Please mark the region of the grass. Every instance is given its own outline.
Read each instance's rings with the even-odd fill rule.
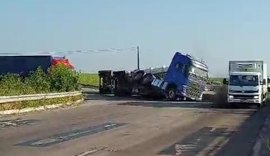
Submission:
[[[64,97],[48,99],[34,100],[24,101],[16,102],[12,102],[0,104],[0,111],[7,110],[19,109],[28,108],[33,108],[41,106],[51,105],[56,104],[66,104],[68,105],[69,103],[72,104],[77,101],[83,99],[83,96],[81,95],[76,96]]]
[[[80,73],[79,76],[79,84],[83,85],[84,86],[88,86],[94,88],[98,88],[99,86],[99,78],[98,74],[88,73]]]
[[[211,81],[211,84],[222,84],[223,83],[223,79],[225,78],[214,77],[210,77],[209,80],[210,83]]]

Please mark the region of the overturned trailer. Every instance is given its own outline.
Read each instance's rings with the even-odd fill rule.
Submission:
[[[179,99],[183,100],[188,99],[196,100],[200,100],[205,89],[208,77],[208,68],[206,64],[202,62],[195,59],[189,55],[185,55],[178,52],[176,52],[171,62],[169,67],[153,68],[142,70],[135,70],[130,72],[124,71],[113,71],[107,70],[99,71],[99,75],[100,81],[99,89],[101,94],[106,94],[111,93],[117,96],[129,96],[134,94],[139,95],[153,97],[161,97],[173,100]]]
[[[117,96],[141,95],[146,96],[161,97],[162,95],[159,90],[153,88],[151,84],[154,79],[154,78],[159,77],[157,78],[163,79],[166,72],[168,68],[150,68],[152,69],[140,70],[135,70],[130,72],[126,71],[117,71],[105,70],[99,71],[99,92],[102,94],[114,94]]]

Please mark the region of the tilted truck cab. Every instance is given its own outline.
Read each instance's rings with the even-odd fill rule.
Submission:
[[[169,67],[165,76],[164,80],[156,79],[152,82],[152,85],[158,87],[163,90],[169,100],[174,100],[177,98],[184,100],[188,98],[188,99],[197,100],[201,100],[203,92],[205,89],[208,77],[208,68],[206,64],[202,62],[197,60],[189,55],[185,55],[178,52],[174,54],[174,56]]]
[[[228,94],[227,99],[228,103],[240,103],[253,104],[257,104],[257,106],[261,106],[266,100],[267,96],[267,65],[262,61],[230,61],[229,64],[229,73],[228,90]]]

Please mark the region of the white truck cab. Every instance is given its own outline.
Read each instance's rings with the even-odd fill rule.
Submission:
[[[228,90],[228,94],[227,99],[228,103],[239,103],[256,104],[259,106],[265,102],[267,97],[267,69],[266,64],[263,63],[263,61],[230,61],[229,64],[229,73]]]

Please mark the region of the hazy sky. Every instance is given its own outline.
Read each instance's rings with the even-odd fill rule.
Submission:
[[[262,59],[270,65],[270,1],[256,0],[252,1],[244,0],[225,0],[221,1],[213,0],[104,0],[10,0],[2,0],[0,3],[0,53],[12,52],[27,53],[33,53],[43,51],[57,52],[73,50],[96,50],[110,48],[127,48],[139,45],[141,49],[141,66],[146,68],[151,66],[156,67],[165,65],[169,65],[171,59],[174,53],[178,51],[191,54],[206,61],[210,69],[210,73],[218,76],[227,74],[229,60],[246,59]],[[82,71],[95,72],[100,69],[132,69],[136,68],[136,50],[128,50],[120,53],[107,53],[71,54],[67,55],[75,66]]]

